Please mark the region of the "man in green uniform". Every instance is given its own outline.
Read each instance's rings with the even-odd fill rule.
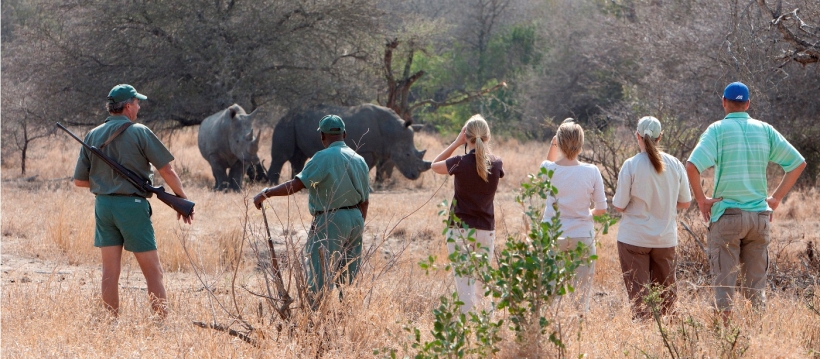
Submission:
[[[102,299],[107,309],[116,317],[119,307],[118,282],[121,270],[122,249],[133,252],[146,279],[148,292],[153,310],[162,318],[166,315],[166,294],[163,283],[163,271],[160,263],[151,220],[151,207],[147,199],[151,194],[135,186],[118,174],[97,156],[88,151],[83,147],[80,152],[73,177],[76,186],[90,189],[95,195],[95,246],[101,248],[102,265]],[[109,93],[107,107],[110,115],[103,124],[91,130],[85,137],[85,142],[102,150],[106,155],[143,178],[153,181],[152,164],[177,196],[187,198],[179,178],[171,164],[174,158],[152,131],[143,125],[135,123],[140,106],[139,102],[148,98],[139,93],[130,85],[122,84],[114,87]],[[182,218],[189,225],[193,219],[193,212],[190,217]]]
[[[357,274],[361,256],[364,221],[367,214],[369,191],[369,168],[363,158],[345,144],[345,124],[339,116],[329,114],[320,120],[318,131],[325,149],[316,153],[298,175],[292,180],[271,188],[265,188],[253,198],[256,208],[261,209],[264,201],[271,196],[288,196],[305,188],[309,189],[309,210],[314,217],[306,247],[310,264],[307,280],[310,290],[320,298],[327,278],[336,278],[336,284],[349,284]]]

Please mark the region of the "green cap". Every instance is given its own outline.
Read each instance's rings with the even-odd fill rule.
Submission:
[[[335,115],[325,115],[320,121],[319,127],[317,130],[323,133],[328,134],[341,134],[345,132],[345,125],[343,121],[339,116]]]
[[[108,96],[108,101],[112,103],[116,103],[125,101],[135,97],[140,100],[146,100],[147,96],[144,95],[137,92],[133,86],[126,84],[120,84],[112,88]]]

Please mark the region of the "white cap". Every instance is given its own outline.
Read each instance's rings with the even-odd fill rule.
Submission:
[[[642,138],[647,136],[652,139],[655,139],[659,137],[661,133],[661,125],[658,119],[654,117],[650,116],[645,116],[639,120],[637,128],[637,132]]]

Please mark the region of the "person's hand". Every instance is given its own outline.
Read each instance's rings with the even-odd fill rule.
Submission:
[[[459,146],[467,143],[466,134],[466,126],[462,128],[456,140],[455,139],[455,144]]]
[[[189,224],[190,225],[193,221],[195,212],[193,209],[190,215],[191,216],[184,216],[181,214],[177,212],[177,220],[183,219],[181,220],[183,220],[185,224]]]
[[[267,188],[265,188],[259,193],[254,197],[253,201],[256,208],[260,210],[262,209],[262,205],[263,203],[267,198],[265,194]]]
[[[709,222],[711,215],[711,209],[714,203],[721,201],[723,197],[719,198],[704,197],[704,200],[698,200],[697,203],[703,217],[705,221]]]
[[[775,198],[771,196],[766,199],[767,205],[771,208],[772,212],[770,215],[770,222],[772,221],[773,217],[773,212],[779,205],[781,201],[780,200]]]

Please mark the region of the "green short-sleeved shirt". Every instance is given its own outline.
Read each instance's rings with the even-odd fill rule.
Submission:
[[[306,165],[302,172],[295,176],[309,189],[309,209],[311,214],[343,207],[355,205],[368,199],[369,193],[369,169],[364,159],[356,153],[342,141],[335,141],[325,149],[316,153]]]
[[[118,163],[145,179],[153,183],[153,174],[151,170],[151,163],[157,168],[162,168],[175,158],[150,129],[140,124],[134,124],[123,132],[101,151]],[[83,147],[80,151],[73,178],[90,182],[90,191],[96,195],[117,194],[134,194],[145,197],[150,197],[150,193],[137,188],[95,155]],[[83,140],[88,144],[99,148],[108,138],[114,132],[129,120],[126,116],[117,115],[108,117],[103,124],[91,130]]]
[[[701,172],[713,166],[715,167],[714,198],[724,198],[712,206],[711,221],[715,223],[727,208],[737,208],[745,211],[759,212],[768,210],[766,169],[769,162],[773,162],[779,165],[788,173],[805,161],[802,155],[778,132],[769,124],[753,119],[745,112],[729,113],[723,120],[711,124],[703,134],[688,160]]]

